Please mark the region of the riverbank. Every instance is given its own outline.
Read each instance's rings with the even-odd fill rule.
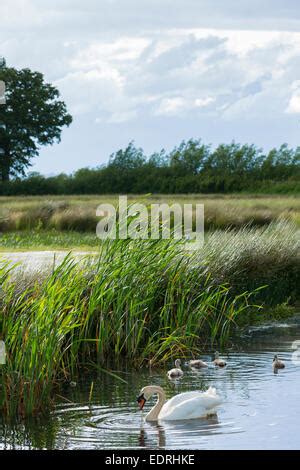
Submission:
[[[13,232],[2,233],[0,236],[0,253],[10,252],[35,251],[63,251],[67,252],[72,251],[94,251],[100,248],[100,242],[95,233],[82,233],[74,231],[40,230],[33,230],[28,230]]]
[[[185,356],[197,355],[206,347],[224,347],[234,327],[253,311],[265,311],[287,302],[294,304],[299,297],[300,273],[298,229],[286,222],[259,229],[245,229],[235,232],[213,232],[202,250],[190,252],[182,249],[182,243],[170,241],[118,240],[104,243],[98,258],[79,261],[69,256],[50,273],[40,272],[23,276],[10,271],[6,262],[1,262],[1,330],[7,349],[7,363],[1,370],[1,409],[5,415],[29,415],[45,409],[50,405],[54,393],[61,385],[72,380],[82,368],[105,368],[108,361],[128,360],[136,367],[147,364],[161,364],[178,355]]]

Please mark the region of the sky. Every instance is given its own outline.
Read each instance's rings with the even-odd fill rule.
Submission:
[[[5,57],[8,65],[18,68],[28,67],[43,73],[46,80],[57,86],[74,119],[71,127],[63,131],[61,143],[42,149],[31,169],[47,175],[63,172],[69,173],[81,167],[95,167],[107,162],[110,154],[125,146],[132,140],[148,154],[163,148],[170,150],[184,139],[199,138],[213,146],[225,142],[253,143],[266,150],[285,142],[294,147],[300,144],[300,0],[183,0],[0,0],[0,55]]]

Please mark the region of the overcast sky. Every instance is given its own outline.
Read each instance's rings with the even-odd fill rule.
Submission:
[[[58,87],[74,118],[72,126],[63,132],[61,144],[41,150],[32,169],[47,174],[72,171],[80,167],[98,165],[107,161],[110,154],[133,140],[148,153],[163,148],[170,149],[183,139],[200,138],[213,145],[233,140],[257,144],[265,149],[287,142],[291,146],[299,145],[300,127],[300,0],[35,0],[0,0],[0,55],[5,57],[9,66],[26,67],[43,72],[46,79]]]

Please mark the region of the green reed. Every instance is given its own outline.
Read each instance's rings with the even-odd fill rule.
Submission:
[[[60,385],[70,380],[84,369],[92,366],[105,368],[111,362],[125,359],[137,367],[142,365],[163,363],[176,355],[189,356],[217,343],[225,344],[235,323],[253,304],[256,296],[261,294],[260,286],[254,286],[254,290],[245,289],[245,284],[235,285],[229,274],[232,266],[237,269],[237,259],[242,263],[244,277],[246,260],[252,267],[251,256],[247,258],[249,249],[256,247],[261,255],[268,252],[267,246],[263,249],[251,231],[241,233],[240,247],[245,246],[239,257],[231,250],[234,244],[238,250],[237,240],[230,243],[225,233],[208,242],[207,247],[199,251],[185,251],[182,241],[162,240],[117,240],[104,242],[98,260],[76,261],[69,256],[52,274],[20,286],[12,268],[4,263],[0,264],[1,293],[0,298],[0,331],[7,348],[7,360],[5,365],[0,366],[0,407],[3,413],[9,416],[33,414],[50,406]],[[282,239],[274,233],[269,251],[274,262],[278,256],[275,246],[279,245],[282,252]],[[222,266],[217,265],[215,253],[219,253],[219,263],[223,263],[224,277],[221,276]],[[266,244],[269,238],[261,232]],[[226,254],[221,255],[221,244]]]

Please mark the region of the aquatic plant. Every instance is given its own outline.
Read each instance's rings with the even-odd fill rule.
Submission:
[[[253,228],[245,227],[237,231],[214,231],[208,237],[202,255],[207,264],[207,271],[211,273],[212,277],[217,284],[227,282],[236,294],[246,290],[251,291],[263,285],[267,286],[257,298],[262,302],[269,306],[280,304],[288,300],[293,304],[300,298],[300,244],[299,231],[295,225],[283,220],[261,228]]]
[[[198,351],[200,338],[210,342],[217,340],[225,341],[236,316],[249,306],[250,293],[245,293],[232,297],[229,288],[224,285],[213,286],[210,277],[197,268],[195,256],[181,249],[181,244],[170,241],[139,241],[119,240],[105,243],[98,261],[84,265],[68,256],[63,263],[41,282],[36,281],[21,291],[17,282],[10,279],[9,266],[2,264],[1,269],[2,292],[1,297],[1,329],[7,350],[7,362],[0,370],[1,377],[0,406],[5,415],[30,415],[50,405],[54,389],[61,383],[67,381],[82,368],[94,364],[105,365],[109,359],[119,360],[125,357],[137,366],[150,362],[153,364],[167,360],[172,354],[183,354]]]
[[[159,364],[175,356],[189,356],[215,344],[225,345],[233,326],[243,323],[253,309],[257,309],[259,304],[270,305],[299,297],[298,282],[300,274],[298,230],[294,227],[283,222],[265,228],[211,233],[202,249],[194,251],[184,250],[183,241],[161,240],[108,240],[103,243],[99,256],[80,261],[69,256],[52,273],[38,276],[34,275],[26,283],[23,278],[21,285],[13,268],[6,263],[0,264],[0,330],[7,347],[7,364],[0,367],[0,407],[7,416],[32,414],[49,406],[57,388],[87,368],[109,368],[109,363],[126,360],[137,367],[147,364]]]

